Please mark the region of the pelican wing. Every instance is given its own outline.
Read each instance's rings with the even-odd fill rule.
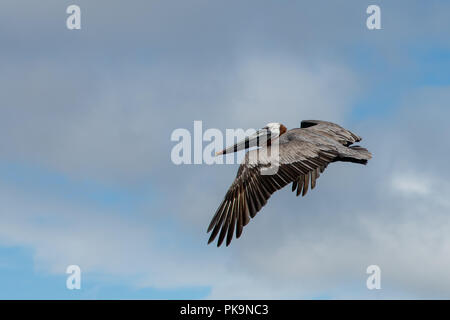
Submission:
[[[343,145],[348,146],[354,143],[362,140],[360,137],[346,129],[334,123],[325,121],[315,120],[305,120],[301,122],[301,128],[307,129],[311,131],[315,132],[323,136],[329,137],[337,141]]]
[[[300,140],[285,140],[279,144],[279,164],[277,172],[271,175],[262,174],[263,170],[270,165],[270,160],[259,154],[266,154],[267,150],[261,149],[249,151],[239,168],[236,178],[226,194],[223,201],[216,211],[208,228],[208,232],[212,231],[208,243],[212,242],[219,233],[217,247],[221,245],[226,235],[226,245],[229,245],[233,237],[234,230],[236,229],[236,238],[240,237],[244,226],[259,212],[273,193],[289,184],[294,183],[297,190],[297,196],[301,191],[305,196],[310,180],[312,189],[315,185],[315,181],[328,164],[336,158],[337,154],[336,150],[329,146],[316,144]],[[252,159],[259,159],[253,162]]]

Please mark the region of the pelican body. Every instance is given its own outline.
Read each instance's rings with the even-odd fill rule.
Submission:
[[[243,229],[249,222],[262,208],[273,193],[292,183],[292,191],[299,195],[306,196],[309,187],[314,190],[316,184],[316,180],[329,164],[333,162],[351,162],[365,165],[371,157],[371,153],[366,149],[352,144],[361,141],[360,137],[336,124],[330,122],[315,120],[301,121],[301,127],[289,130],[283,125],[279,123],[270,123],[265,127],[238,143],[215,154],[222,155],[257,146],[259,148],[247,152],[243,161],[239,168],[235,179],[213,217],[207,231],[211,233],[208,244],[212,242],[219,235],[217,246],[221,245],[226,237],[226,246],[230,245],[235,230],[236,239],[241,236]],[[269,153],[275,141],[278,143],[278,166],[275,174],[268,175],[262,174],[262,169],[270,164],[270,158],[261,155]]]

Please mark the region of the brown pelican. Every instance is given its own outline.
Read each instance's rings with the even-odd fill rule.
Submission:
[[[244,227],[261,209],[273,193],[292,182],[292,191],[296,191],[297,196],[301,194],[305,196],[308,190],[309,184],[313,190],[316,184],[316,180],[325,169],[329,163],[339,161],[366,164],[371,157],[371,153],[366,149],[359,146],[350,146],[354,143],[361,141],[360,137],[336,124],[330,122],[314,120],[301,121],[301,127],[287,131],[286,127],[279,123],[271,123],[254,134],[215,155],[220,155],[234,152],[254,146],[261,147],[247,152],[243,161],[239,168],[235,179],[213,217],[207,231],[212,231],[208,244],[212,242],[219,233],[217,246],[221,245],[226,235],[226,246],[230,244],[236,228],[236,239],[241,236]],[[270,165],[271,157],[263,156],[269,154],[276,141],[278,145],[278,170],[273,174],[263,174],[262,169]]]

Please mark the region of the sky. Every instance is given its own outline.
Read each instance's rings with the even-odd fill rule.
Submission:
[[[117,1],[5,0],[0,3],[0,255],[0,299],[8,299],[352,299],[450,299],[450,172],[447,168],[450,149],[448,122],[450,115],[450,2],[446,1],[356,1],[269,1],[151,0]],[[307,118],[334,121],[363,137],[362,143],[374,156],[367,166],[347,163],[331,164],[317,182],[316,189],[299,199],[288,188],[277,192],[245,229],[243,235],[228,247],[207,246],[207,225],[235,176],[238,165],[175,165],[169,156],[175,144],[169,137],[178,128],[193,130],[194,121],[203,121],[203,129],[260,128],[270,122],[281,122],[290,130]],[[81,30],[66,29],[66,8],[74,3],[81,8]],[[81,267],[81,290],[66,289],[66,269],[70,264]],[[366,289],[366,267],[377,264],[381,270],[381,290]],[[366,26],[367,6],[374,4],[381,8],[381,30],[369,30]]]

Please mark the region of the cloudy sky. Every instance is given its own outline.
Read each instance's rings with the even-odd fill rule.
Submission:
[[[269,1],[151,0],[118,1],[2,0],[0,12],[0,298],[106,299],[111,298],[273,298],[306,299],[450,298],[450,169],[450,134],[447,120],[450,116],[450,9],[449,1]],[[259,128],[270,122],[283,122],[288,128],[297,127],[302,119],[332,120],[359,134],[374,157],[367,166],[344,163],[331,165],[318,181],[317,188],[303,198],[296,198],[287,188],[278,192],[230,247],[207,246],[206,227],[234,177],[238,165],[174,165],[169,157],[174,144],[169,137],[177,127],[192,130],[194,120],[203,120],[203,128]],[[82,290],[66,289],[66,267],[79,264],[82,272]],[[366,268],[374,263],[382,269],[381,290],[366,289]],[[381,6],[381,30],[366,29],[366,8],[373,3]],[[81,7],[81,30],[66,29],[66,8],[73,3]]]

